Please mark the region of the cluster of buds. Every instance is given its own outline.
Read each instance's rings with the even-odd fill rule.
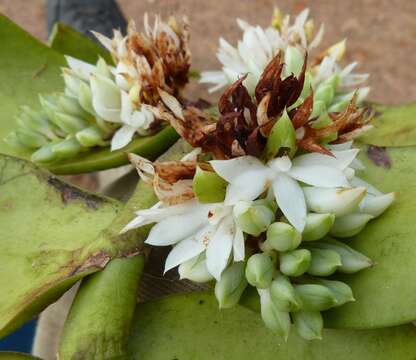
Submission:
[[[218,103],[218,116],[210,115],[191,106],[183,107],[173,94],[165,93],[158,107],[158,117],[170,123],[195,150],[180,161],[152,162],[132,154],[131,159],[143,180],[152,184],[159,201],[153,208],[139,211],[123,231],[155,223],[145,243],[155,246],[174,246],[166,259],[165,272],[177,267],[180,277],[197,282],[215,281],[215,294],[222,309],[236,305],[248,285],[256,288],[260,297],[262,317],[267,327],[287,339],[292,322],[299,333],[305,339],[320,339],[323,325],[321,312],[354,300],[351,288],[343,282],[324,278],[338,272],[351,274],[372,266],[372,261],[342,241],[360,233],[368,222],[381,215],[394,201],[396,193],[383,194],[355,175],[365,167],[357,158],[359,150],[353,147],[353,139],[369,128],[371,114],[360,105],[364,91],[339,92],[346,86],[358,85],[366,76],[350,74],[354,64],[342,69],[336,64],[345,48],[342,42],[326,51],[318,60],[309,66],[304,42],[310,38],[311,24],[305,22],[307,13],[302,13],[291,27],[287,18],[275,28],[283,42],[267,63],[253,48],[245,58],[240,53],[259,36],[263,50],[267,47],[265,36],[258,27],[247,30],[247,36],[239,46],[240,56],[229,45],[225,46],[227,55],[237,62],[237,55],[254,65],[258,61],[264,65],[257,77],[241,76],[225,90]]]
[[[40,96],[41,110],[35,110],[24,106],[18,116],[18,127],[8,138],[9,143],[33,152],[32,160],[36,162],[47,163],[65,160],[92,148],[111,145],[112,150],[123,148],[133,139],[134,135],[145,136],[157,130],[162,122],[155,115],[156,105],[164,94],[178,95],[181,88],[187,83],[190,64],[190,54],[188,46],[188,32],[186,20],[182,26],[172,18],[166,24],[157,17],[153,27],[149,26],[147,16],[145,16],[145,32],[140,34],[132,21],[129,25],[127,36],[123,36],[119,31],[115,31],[112,40],[98,33],[94,34],[110,52],[116,66],[110,65],[100,58],[95,66],[67,56],[68,68],[63,68],[63,76],[65,83],[65,88],[63,93]]]

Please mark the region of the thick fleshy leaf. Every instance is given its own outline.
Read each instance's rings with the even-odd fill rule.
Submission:
[[[78,291],[65,323],[59,348],[59,359],[66,359],[82,358],[87,359],[103,359],[127,357],[128,353],[127,347],[129,331],[134,313],[139,280],[142,274],[144,263],[144,254],[123,259],[115,259],[110,262],[103,271],[91,275],[84,279]]]
[[[325,324],[330,327],[373,328],[389,326],[406,323],[416,319],[416,274],[414,270],[414,265],[416,257],[415,228],[414,216],[416,209],[416,147],[387,148],[385,155],[391,160],[391,168],[387,169],[381,166],[377,166],[366,156],[367,148],[363,146],[361,158],[367,169],[358,175],[384,192],[398,191],[399,195],[396,201],[386,212],[376,219],[370,221],[361,233],[348,240],[348,245],[366,255],[376,263],[373,267],[352,275],[339,276],[339,279],[351,286],[356,302],[346,304],[341,307],[331,310],[325,314]]]
[[[50,47],[62,54],[68,55],[79,59],[89,63],[96,63],[96,62],[100,56],[108,63],[112,64],[112,58],[109,52],[101,46],[76,30],[62,23],[56,23],[50,35],[49,42]]]
[[[413,360],[416,349],[416,331],[412,325],[370,331],[324,330],[320,341],[309,341],[301,339],[292,327],[287,343],[265,327],[259,315],[238,305],[231,309],[220,311],[214,296],[202,293],[193,293],[184,295],[176,295],[155,301],[139,304],[130,338],[130,350],[133,358],[145,360],[159,360],[174,359],[189,360],[193,359],[204,360],[220,359],[235,360],[267,360],[271,359],[297,360],[301,359],[310,360],[349,360],[353,359],[368,360]]]
[[[79,189],[65,183],[48,173],[23,160],[1,155],[0,162],[0,286],[2,290],[0,296],[0,336],[6,335],[56,299],[60,294],[80,278],[105,266],[111,256],[110,252],[105,249],[110,244],[96,238],[98,234],[108,226],[119,211],[119,203],[84,192]]]
[[[66,61],[63,55],[46,46],[21,29],[5,16],[0,15],[0,35],[2,42],[0,53],[0,78],[0,153],[29,158],[30,153],[17,151],[5,142],[4,138],[16,127],[15,117],[22,105],[39,108],[38,95],[63,90],[63,80],[61,74],[61,67],[66,66]],[[53,173],[61,174],[78,173],[96,171],[120,166],[128,162],[125,152],[137,153],[145,157],[153,159],[168,149],[179,137],[172,128],[165,128],[156,135],[134,139],[128,146],[118,151],[110,152],[109,148],[99,148],[81,154],[75,158],[61,163],[47,165]]]
[[[22,353],[14,352],[0,352],[0,360],[40,360],[39,358],[31,356],[32,355]]]
[[[410,104],[395,106],[391,106],[373,105],[377,115],[372,122],[373,128],[362,135],[359,139],[359,141],[371,145],[391,147],[400,146],[409,146],[416,145],[416,103],[408,103]]]

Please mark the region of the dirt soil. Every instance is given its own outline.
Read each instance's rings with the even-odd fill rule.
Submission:
[[[326,33],[323,46],[348,37],[348,48],[347,61],[356,60],[360,62],[360,70],[371,73],[370,84],[372,88],[370,99],[384,103],[397,104],[416,100],[416,73],[415,69],[416,37],[416,0],[323,0],[297,1],[283,0],[278,1],[268,0],[233,0],[223,1],[189,0],[119,0],[120,5],[125,14],[140,24],[143,12],[159,13],[165,16],[186,14],[191,19],[193,60],[194,67],[200,69],[214,69],[219,66],[215,56],[219,36],[223,36],[234,44],[241,34],[235,22],[235,18],[239,17],[251,23],[266,26],[269,22],[273,7],[277,5],[285,12],[296,13],[307,7],[311,8],[311,13],[317,24],[325,21]],[[0,0],[0,11],[11,18],[26,30],[43,40],[47,38],[45,0]],[[198,95],[206,95],[200,89]]]

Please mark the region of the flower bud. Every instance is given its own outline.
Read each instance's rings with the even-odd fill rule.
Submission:
[[[332,103],[334,96],[335,92],[333,86],[324,83],[319,85],[314,95],[314,102],[321,101],[325,104],[325,108],[326,108]]]
[[[286,341],[290,331],[290,317],[288,312],[281,311],[276,307],[271,298],[270,293],[268,289],[258,289],[260,297],[261,312],[261,316],[267,328],[268,328],[278,335],[283,337]]]
[[[17,122],[20,126],[42,134],[46,136],[47,138],[52,139],[57,138],[53,131],[53,126],[49,122],[46,114],[42,111],[36,111],[27,106],[22,106],[22,110],[17,119]]]
[[[335,219],[334,224],[330,231],[331,235],[342,238],[351,237],[357,234],[362,231],[365,226],[370,220],[375,218],[371,215],[360,213],[352,213],[354,214],[349,214]]]
[[[340,255],[335,251],[327,249],[318,249],[310,248],[309,250],[311,253],[311,263],[308,272],[310,275],[319,276],[327,276],[332,274],[336,271],[338,267],[342,265]]]
[[[202,203],[211,203],[220,202],[224,201],[227,184],[228,183],[213,171],[207,171],[203,170],[199,167],[197,167],[196,172],[193,179],[193,190],[198,200]]]
[[[120,89],[109,79],[101,75],[97,74],[93,74],[90,81],[91,85],[93,107],[95,111],[99,116],[108,121],[116,122],[120,122],[121,94]]]
[[[99,145],[103,146],[106,142],[102,139],[104,135],[102,130],[96,125],[92,125],[92,126],[86,128],[76,133],[75,137],[82,146],[87,147],[93,147]]]
[[[354,273],[369,267],[373,265],[373,262],[369,258],[353,249],[347,245],[341,242],[335,240],[330,239],[323,241],[319,241],[310,243],[310,247],[324,249],[329,249],[335,251],[340,255],[341,259],[341,266],[338,267],[337,271],[344,273]]]
[[[288,46],[285,51],[284,62],[283,77],[291,76],[289,75],[293,74],[297,77],[301,72],[304,61],[304,54],[296,47],[292,46]]]
[[[65,94],[70,96],[77,97],[81,84],[85,84],[85,82],[80,79],[71,69],[65,68],[63,70],[63,76],[65,84]]]
[[[93,68],[93,72],[94,74],[102,76],[109,79],[113,80],[114,77],[111,71],[109,66],[107,64],[104,59],[100,57],[97,62],[95,67]]]
[[[341,61],[346,51],[346,43],[345,39],[333,45],[326,50],[326,54],[327,54],[336,58],[337,61]]]
[[[345,215],[350,213],[357,209],[358,205],[364,197],[366,193],[366,187],[347,188],[349,189],[337,188],[303,187],[306,202],[309,209],[317,213],[333,213],[336,217]]]
[[[310,118],[313,118],[318,117],[326,111],[326,105],[324,101],[320,100],[314,100],[313,105],[313,110],[311,115]]]
[[[39,95],[39,100],[43,109],[46,113],[47,116],[50,121],[54,122],[55,114],[55,113],[59,111],[59,109],[57,105],[57,101],[56,96],[52,95]]]
[[[294,325],[299,335],[304,339],[309,340],[322,339],[323,319],[321,313],[318,311],[300,311],[292,314]]]
[[[17,138],[20,143],[26,147],[36,149],[48,143],[47,139],[42,135],[36,132],[26,128],[22,127],[18,128],[15,132]]]
[[[326,213],[328,214],[323,214],[309,213],[306,218],[306,224],[302,234],[302,241],[315,241],[320,239],[327,235],[331,228],[335,220],[335,216],[332,214]]]
[[[268,288],[271,284],[274,270],[273,264],[271,259],[269,255],[265,253],[258,253],[253,255],[248,259],[247,264],[245,271],[246,278],[249,284],[257,288],[262,289]]]
[[[329,288],[323,285],[315,284],[304,284],[295,286],[295,291],[300,300],[302,305],[302,309],[308,311],[321,311],[326,310],[334,306],[337,302],[336,298]]]
[[[360,212],[371,215],[374,217],[378,217],[380,215],[394,202],[397,197],[396,191],[391,193],[385,194],[379,196],[375,196],[367,195],[364,199],[360,204]]]
[[[299,249],[279,254],[280,266],[280,271],[284,274],[288,276],[292,276],[296,277],[301,275],[307,271],[310,265],[311,259],[311,253],[306,249]]]
[[[215,295],[218,301],[220,308],[230,308],[236,305],[239,301],[241,296],[247,285],[247,281],[245,277],[245,262],[236,262],[224,270],[219,281],[216,282],[215,289]]]
[[[268,227],[274,219],[275,215],[269,206],[264,205],[264,202],[252,201],[240,201],[234,206],[233,211],[234,215],[237,225],[246,233],[255,236],[259,236],[262,232],[266,231]]]
[[[87,122],[81,118],[63,113],[61,112],[56,112],[54,118],[54,123],[60,128],[68,134],[73,134],[77,132],[82,130],[88,126],[88,122]]]
[[[31,161],[37,163],[48,163],[53,161],[56,160],[56,156],[52,151],[52,147],[56,144],[54,143],[49,143],[41,147],[31,155]]]
[[[337,301],[336,307],[337,305],[337,307],[342,305],[348,302],[355,301],[352,291],[352,289],[346,284],[344,282],[331,280],[321,279],[315,279],[314,282],[325,286],[332,292],[335,297]]]
[[[297,149],[296,142],[296,137],[295,130],[291,121],[286,111],[283,114],[274,125],[267,140],[264,155],[265,161],[270,160],[276,157],[280,153],[286,152],[289,156],[293,157]]]
[[[178,270],[180,279],[187,279],[199,283],[203,283],[208,282],[214,279],[212,275],[209,272],[206,265],[206,257],[204,253],[191,259],[185,262],[180,264]]]
[[[83,110],[78,101],[77,98],[65,95],[62,95],[58,97],[57,101],[57,105],[59,109],[60,112],[77,117],[81,118],[85,118],[89,115]]]
[[[279,8],[275,7],[273,11],[271,25],[278,30],[280,30],[282,23],[283,19],[283,15]]]
[[[67,159],[73,157],[81,151],[81,146],[78,141],[74,138],[71,137],[57,143],[52,146],[51,150],[55,157],[60,160]]]
[[[281,222],[275,222],[268,227],[267,232],[267,241],[270,246],[274,249],[278,251],[283,251],[293,250],[297,248],[301,242],[301,235],[294,227],[289,224]]]
[[[288,311],[286,312],[296,311],[300,310],[301,306],[301,302],[294,289],[290,281],[286,276],[282,275],[278,275],[272,282],[270,289],[270,295],[273,302],[276,307],[281,311]]]
[[[92,115],[96,115],[94,109],[92,105],[92,95],[91,88],[85,83],[81,83],[79,87],[78,98],[79,103],[82,108],[87,112]]]

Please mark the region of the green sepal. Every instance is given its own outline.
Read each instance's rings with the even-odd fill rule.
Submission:
[[[195,174],[193,180],[193,190],[199,202],[204,203],[209,203],[222,202],[225,198],[227,182],[214,172],[210,171],[203,170],[198,166]]]

